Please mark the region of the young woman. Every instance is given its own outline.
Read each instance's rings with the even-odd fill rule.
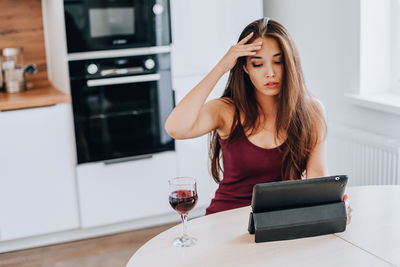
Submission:
[[[237,44],[232,46],[225,55],[204,79],[187,94],[171,113],[166,122],[165,127],[168,133],[175,139],[188,139],[211,133],[210,153],[212,177],[219,185],[214,198],[206,211],[207,214],[250,205],[253,185],[260,183],[326,176],[327,172],[325,153],[326,126],[323,108],[319,102],[307,91],[297,50],[291,36],[283,26],[274,20],[264,18],[252,22],[242,31]],[[221,76],[230,70],[229,80],[222,97],[205,103],[208,96]],[[219,162],[222,156],[223,169]],[[223,179],[219,176],[223,172]]]

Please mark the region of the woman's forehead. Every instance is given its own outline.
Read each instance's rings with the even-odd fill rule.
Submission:
[[[273,57],[277,54],[281,53],[281,50],[278,42],[273,38],[264,38],[258,37],[251,43],[255,43],[261,41],[262,41],[262,45],[260,50],[257,51],[256,55],[261,55],[261,54],[265,56]]]

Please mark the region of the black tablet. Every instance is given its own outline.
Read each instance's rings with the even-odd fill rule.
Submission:
[[[269,211],[286,209],[311,206],[315,205],[333,203],[342,201],[344,192],[348,178],[346,175],[336,175],[334,176],[324,177],[300,180],[295,180],[257,184],[253,187],[252,200],[251,204],[253,213],[265,212]]]

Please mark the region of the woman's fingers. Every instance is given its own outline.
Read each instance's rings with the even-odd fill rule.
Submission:
[[[255,46],[248,47],[242,48],[244,47],[239,47],[233,46],[229,54],[235,58],[237,58],[245,56],[251,56],[256,54],[256,51],[260,49],[262,47],[258,45],[253,45]]]
[[[238,44],[231,46],[227,53],[224,56],[218,63],[218,64],[220,68],[224,73],[232,69],[236,63],[238,58],[247,56],[251,56],[255,55],[257,50],[261,49],[262,42],[258,42],[249,44],[245,44],[254,34],[255,33],[250,33],[250,34],[241,40]]]
[[[347,224],[350,224],[351,223],[352,215],[352,209],[349,205],[347,212]]]
[[[245,51],[241,53],[240,54],[238,57],[249,56],[255,55],[257,53],[253,51]]]
[[[239,44],[245,44],[254,34],[254,32],[252,32],[249,34],[241,40],[237,43]]]
[[[235,47],[238,49],[260,49],[262,44],[262,41],[258,42],[249,44],[241,45],[236,45]]]
[[[234,51],[237,53],[244,53],[251,52],[255,52],[260,49],[261,49],[261,46],[259,45],[252,45],[254,46],[242,47],[235,47]]]
[[[344,194],[343,199],[343,201],[345,204],[347,219],[347,224],[350,224],[352,217],[352,208],[351,208],[349,199],[347,194]]]
[[[350,224],[352,217],[352,212],[353,210],[350,204],[350,202],[347,194],[346,193],[343,197],[343,200],[345,203],[347,218],[347,224]]]
[[[251,55],[255,55],[257,52],[256,53],[255,49],[247,49],[243,50],[239,50],[235,52],[236,57],[239,57]]]

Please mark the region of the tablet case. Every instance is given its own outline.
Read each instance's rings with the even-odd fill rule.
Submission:
[[[248,230],[250,234],[255,234],[255,243],[261,242],[285,240],[329,234],[346,231],[347,218],[345,205],[342,199],[344,191],[348,179],[346,175],[341,175],[304,180],[289,181],[261,184],[254,186],[253,191],[252,206],[253,212],[250,213]]]

